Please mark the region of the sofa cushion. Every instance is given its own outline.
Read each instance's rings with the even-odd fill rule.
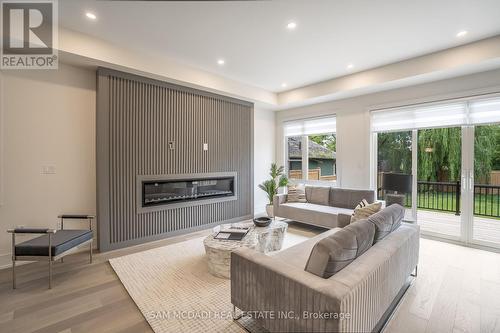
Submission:
[[[325,206],[329,205],[330,187],[329,187],[328,187],[306,186],[306,190],[305,188],[307,202],[320,205],[325,205]]]
[[[314,225],[329,228],[334,228],[338,226],[337,219],[339,213],[350,215],[352,214],[353,210],[307,203],[285,203],[279,205],[279,210],[274,212],[278,216],[290,219],[296,221]]]
[[[381,210],[382,204],[381,202],[376,202],[362,207],[359,207],[359,205],[354,209],[354,213],[351,217],[350,223],[353,223],[360,220],[365,219]]]
[[[330,188],[329,205],[331,206],[352,209],[354,209],[358,203],[364,199],[370,203],[374,203],[375,199],[374,191],[370,190],[359,190],[336,188]]]
[[[322,239],[315,244],[306,263],[305,270],[311,273],[324,278],[329,278],[341,270],[348,265],[372,246],[375,233],[375,227],[373,223],[364,220],[347,226],[328,237]]]
[[[311,211],[315,211],[328,214],[337,215],[340,213],[351,215],[352,215],[353,211],[352,209],[348,209],[336,207],[327,206],[319,204],[315,204],[307,202],[308,203],[290,203],[289,202],[282,204],[281,207],[291,207],[304,210]]]
[[[405,213],[405,208],[398,204],[393,204],[374,214],[368,217],[367,221],[373,223],[375,227],[375,232],[374,243],[376,243],[384,238],[389,234],[400,226]]]

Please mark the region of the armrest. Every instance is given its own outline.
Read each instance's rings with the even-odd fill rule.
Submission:
[[[241,248],[231,253],[231,302],[237,307],[245,311],[268,311],[274,314],[274,318],[257,318],[264,327],[270,331],[308,332],[319,331],[338,331],[341,326],[341,321],[337,318],[320,319],[305,315],[319,313],[340,314],[341,300],[348,294],[349,290],[347,286],[337,281],[318,277],[283,261],[247,248]],[[294,313],[294,318],[278,316],[278,313]]]
[[[8,229],[7,231],[8,233],[21,234],[43,234],[56,233],[57,230],[46,228],[40,228],[32,227],[30,228],[20,228]]]
[[[61,214],[63,215],[59,215],[58,218],[69,219],[94,219],[95,217],[94,215],[76,214]]]
[[[281,204],[285,203],[287,199],[287,194],[278,194],[273,197],[273,204],[275,207],[280,205]]]
[[[96,216],[92,215],[82,214],[62,214],[57,217],[61,219],[61,224],[60,226],[62,231],[64,228],[64,220],[67,219],[76,220],[80,220],[81,223],[83,220],[88,221],[89,225],[89,230],[92,230],[92,223]]]

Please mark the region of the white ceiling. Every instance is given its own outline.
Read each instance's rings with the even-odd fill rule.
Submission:
[[[276,92],[313,83],[444,49],[500,34],[500,0],[356,0],[297,0],[205,2],[113,1],[59,0],[60,24],[64,27],[91,35],[121,46],[167,56],[178,61],[252,85]],[[97,20],[91,21],[85,17],[86,10],[97,14]],[[297,22],[297,28],[290,32],[285,26],[291,21]],[[463,38],[457,38],[456,33],[465,29],[469,33]],[[218,58],[225,58],[225,65],[220,67],[217,63]],[[351,71],[346,68],[350,62],[356,66]],[[283,82],[287,82],[287,88],[280,87]]]

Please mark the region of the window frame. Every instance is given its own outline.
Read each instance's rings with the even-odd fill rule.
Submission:
[[[283,137],[284,157],[285,161],[283,163],[287,177],[289,176],[290,168],[290,164],[288,144],[288,139],[291,137],[301,137],[301,162],[302,179],[289,179],[291,183],[295,184],[295,183],[337,187],[339,183],[338,170],[338,166],[335,164],[335,175],[337,179],[333,181],[319,180],[309,180],[309,135],[334,135],[338,145],[338,139],[336,125],[336,115],[327,115],[329,116],[315,117],[285,121],[283,124],[283,132],[282,139]],[[285,126],[288,124],[301,121],[306,122],[309,120],[332,119],[333,117],[335,121],[335,128],[327,131],[328,132],[323,131],[315,133],[310,133],[298,135],[286,135]],[[334,163],[337,164],[337,158]]]

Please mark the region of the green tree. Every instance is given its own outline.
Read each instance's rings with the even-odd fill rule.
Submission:
[[[493,128],[492,142],[494,143],[494,151],[492,159],[492,169],[495,170],[500,170],[500,125],[494,125]]]
[[[455,181],[460,179],[461,167],[461,128],[440,128],[436,129],[429,129],[419,130],[418,135],[418,180],[427,181]]]
[[[310,134],[309,139],[322,146],[325,147],[334,152],[336,152],[336,138],[335,134],[325,134],[323,135],[311,135]]]
[[[411,173],[411,163],[412,155],[411,153],[412,137],[411,131],[402,132],[380,133],[378,135],[378,169],[382,172],[393,172],[409,174]]]
[[[489,184],[492,169],[493,170],[500,170],[500,126],[496,125],[492,125],[490,126],[476,126],[475,131],[474,158],[475,163],[474,168],[476,182]]]
[[[427,129],[418,130],[418,180],[427,181],[455,181],[460,179],[461,169],[461,128],[449,128]],[[412,131],[385,133],[378,133],[378,155],[379,171],[392,172],[411,173],[411,153]],[[474,172],[476,181],[482,183],[488,183],[491,170],[500,170],[500,125],[476,126],[475,131],[475,162]]]

